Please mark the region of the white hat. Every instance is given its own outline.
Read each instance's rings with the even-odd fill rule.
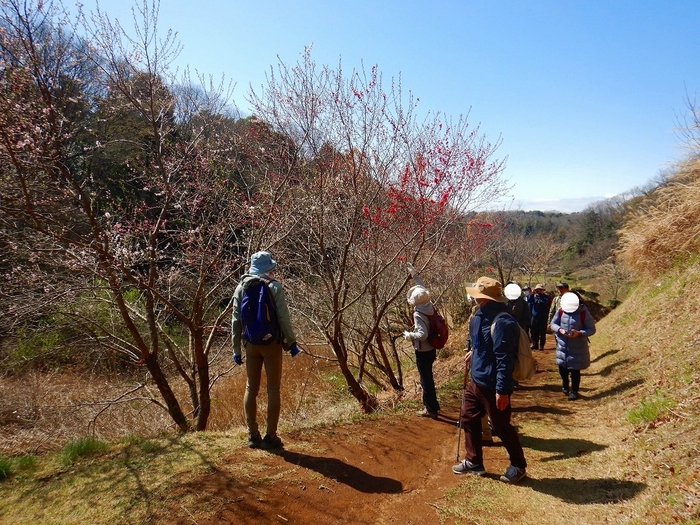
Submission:
[[[424,286],[416,285],[409,289],[407,295],[407,301],[409,305],[414,306],[426,303],[430,301],[430,293]]]
[[[504,289],[504,295],[510,300],[514,300],[518,299],[521,295],[521,289],[519,285],[515,283],[509,283]]]
[[[567,292],[561,296],[561,307],[565,313],[572,313],[576,311],[579,307],[580,303],[579,298],[575,293],[571,292]]]

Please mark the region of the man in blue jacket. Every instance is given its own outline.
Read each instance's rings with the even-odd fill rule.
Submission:
[[[479,309],[471,319],[469,329],[472,350],[470,372],[472,381],[465,390],[460,416],[461,425],[464,429],[466,454],[464,460],[452,467],[455,474],[471,473],[481,475],[486,472],[483,462],[481,417],[488,415],[493,428],[493,433],[500,438],[509,456],[510,464],[500,479],[507,483],[517,483],[526,476],[526,460],[516,429],[511,423],[511,412],[510,396],[513,391],[512,375],[517,355],[519,331],[516,321],[507,312],[507,298],[503,296],[501,283],[489,277],[480,277],[476,283],[466,287],[466,291],[479,304]],[[493,336],[490,325],[495,321]]]

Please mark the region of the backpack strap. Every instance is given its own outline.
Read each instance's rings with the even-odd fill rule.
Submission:
[[[510,315],[509,313],[504,311],[505,312],[501,312],[495,316],[491,324],[490,328],[490,332],[492,340],[492,344],[493,342],[493,337],[495,329],[496,322],[498,318],[504,316],[504,317]]]

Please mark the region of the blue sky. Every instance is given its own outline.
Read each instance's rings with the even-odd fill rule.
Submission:
[[[204,74],[223,75],[237,83],[235,96],[245,112],[245,92],[264,83],[265,73],[281,59],[294,64],[307,45],[313,45],[312,57],[319,64],[337,65],[341,58],[344,70],[377,64],[386,81],[401,74],[403,89],[418,98],[421,112],[441,112],[455,119],[462,113],[492,141],[502,138],[499,157],[508,157],[505,175],[514,186],[504,206],[529,210],[581,211],[587,204],[648,183],[687,154],[676,129],[688,113],[686,101],[700,89],[700,0],[551,0],[509,1],[487,0],[361,0],[338,2],[330,0],[198,0],[162,0],[160,11],[161,29],[175,29],[184,47],[178,62]],[[131,22],[129,0],[102,0],[101,9],[124,22]],[[93,9],[95,0],[84,0],[84,8]]]

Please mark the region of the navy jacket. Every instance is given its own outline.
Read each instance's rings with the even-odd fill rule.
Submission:
[[[469,332],[472,345],[471,372],[472,381],[481,386],[494,390],[500,394],[511,394],[513,390],[513,383],[512,374],[517,356],[517,350],[519,331],[517,322],[510,316],[502,316],[498,319],[494,328],[493,340],[491,336],[491,325],[493,320],[499,313],[508,311],[507,305],[494,301],[490,301],[476,311],[470,322]]]

